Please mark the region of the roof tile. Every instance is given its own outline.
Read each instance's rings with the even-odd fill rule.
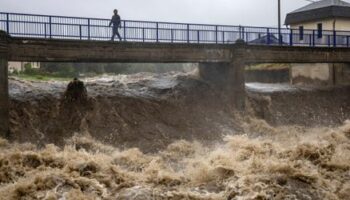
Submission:
[[[295,13],[307,11],[321,8],[333,6],[348,7],[350,7],[350,3],[344,2],[346,1],[338,0],[321,0],[307,5],[303,7],[292,12],[290,13]]]

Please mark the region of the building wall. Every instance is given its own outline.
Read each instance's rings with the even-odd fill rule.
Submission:
[[[303,26],[304,28],[304,36],[303,40],[300,40],[299,37],[301,35],[294,35],[294,43],[299,43],[299,45],[303,45],[308,46],[312,43],[313,40],[311,38],[313,34],[316,34],[316,37],[314,39],[315,44],[320,45],[328,46],[333,44],[333,33],[334,19],[323,19],[325,20],[321,20],[290,25],[292,29],[299,30],[299,26]],[[350,32],[339,32],[342,31],[350,31],[350,19],[336,19],[335,24],[335,30],[338,31],[337,34],[336,43],[339,45],[343,45],[347,46],[349,44],[349,40],[348,36],[350,35]],[[323,33],[322,37],[320,38],[317,37],[317,31],[316,32],[308,31],[309,30],[317,30],[317,29],[317,24],[322,23],[322,27]],[[295,34],[299,34],[299,31],[294,31]]]
[[[323,29],[326,30],[333,30],[333,21],[332,19],[328,19],[326,20],[320,20],[316,21],[306,22],[296,24],[292,24],[289,26],[293,29],[299,29],[300,26],[303,26],[305,30],[306,29],[310,29],[315,30],[317,29],[317,25],[318,23],[322,23],[323,25]]]
[[[314,21],[301,23],[297,24],[292,24],[289,26],[293,29],[299,29],[299,26],[303,26],[305,28],[303,29],[308,29],[317,30],[317,24],[322,22],[323,30],[333,30],[333,26],[334,20],[336,20],[335,23],[335,29],[339,31],[350,31],[350,19],[322,19],[323,20],[318,20]]]
[[[40,68],[40,62],[8,62],[8,68],[10,73],[11,73],[16,70],[17,71],[22,71],[24,70],[24,66],[29,63],[31,64],[32,68]]]
[[[345,31],[350,31],[350,19],[336,19],[336,24],[335,22],[336,26],[335,28],[336,30]]]
[[[11,71],[11,73],[16,70],[17,71],[21,71],[23,70],[22,66],[23,67],[21,62],[8,62],[8,68],[10,73]]]

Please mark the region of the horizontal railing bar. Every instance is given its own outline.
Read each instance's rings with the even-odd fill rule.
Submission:
[[[80,24],[62,23],[58,23],[40,22],[30,22],[14,21],[10,21],[8,22],[17,23],[21,23],[25,24],[26,23],[30,24],[45,25],[58,25],[75,26],[80,27],[78,26],[87,27],[97,27],[110,28],[110,26],[96,25],[84,25]],[[155,30],[157,30],[157,28],[147,27],[126,26],[125,28],[145,29]],[[185,29],[173,28],[158,28],[158,30],[167,30],[172,31],[170,30],[181,31],[187,31],[188,29],[184,28]],[[217,31],[213,30],[203,30],[193,29],[189,29],[190,31],[195,31],[208,32],[212,32],[214,33]],[[218,30],[217,32],[240,32],[238,31],[228,31]],[[249,32],[252,33],[256,33],[254,32]],[[258,33],[262,33],[260,32],[255,32]],[[4,22],[6,22],[7,21],[2,21]],[[2,20],[0,20],[1,23]],[[123,27],[124,26],[120,27],[123,28]]]

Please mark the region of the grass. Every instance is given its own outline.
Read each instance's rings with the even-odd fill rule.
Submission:
[[[35,81],[64,81],[68,81],[72,80],[72,78],[66,77],[60,77],[45,75],[37,75],[21,74],[12,74],[9,76],[15,77],[26,80]]]
[[[246,70],[281,70],[285,69],[285,70],[289,69],[290,65],[289,64],[285,64],[281,63],[283,64],[261,64],[251,65],[246,67]]]

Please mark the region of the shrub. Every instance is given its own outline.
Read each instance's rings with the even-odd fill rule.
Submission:
[[[27,63],[26,65],[25,63],[23,74],[32,75],[37,74],[38,70],[33,68],[32,67],[31,63]]]
[[[19,73],[20,72],[16,69],[14,69],[11,74],[18,75]]]

